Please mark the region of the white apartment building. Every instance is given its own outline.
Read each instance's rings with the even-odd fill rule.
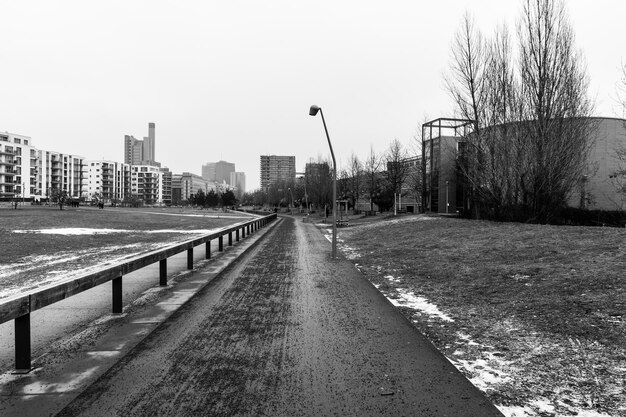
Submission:
[[[77,199],[81,197],[82,187],[82,169],[84,158],[79,156],[50,151],[37,150],[37,162],[38,166],[37,175],[37,187],[42,198],[53,198],[58,195],[64,193],[69,197]]]
[[[38,195],[37,180],[37,151],[32,145],[31,137],[4,132],[0,134],[0,199],[26,198],[27,199]]]
[[[87,202],[95,199],[102,200],[107,203],[117,200],[122,201],[128,195],[130,195],[131,171],[131,166],[128,164],[107,160],[85,160],[83,166],[82,174],[83,182],[81,195]]]
[[[131,174],[130,189],[132,196],[136,197],[141,200],[146,204],[161,204],[163,201],[163,186],[162,188],[163,174],[158,166],[147,165],[133,165],[131,168]]]

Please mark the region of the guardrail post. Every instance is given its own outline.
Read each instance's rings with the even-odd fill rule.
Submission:
[[[29,371],[31,368],[31,343],[30,320],[30,313],[18,317],[14,320],[15,334],[14,332],[15,340],[15,369],[21,371]]]
[[[165,259],[160,260],[159,264],[160,270],[160,286],[167,286],[167,258]]]
[[[187,251],[187,269],[191,270],[192,268],[193,270],[193,248],[189,248]]]
[[[236,237],[236,238],[237,243],[240,239],[240,231],[238,228],[235,233]]]
[[[112,280],[112,314],[118,314],[122,313],[123,308],[122,291],[122,275]]]
[[[246,237],[246,230],[247,226],[243,226],[241,230],[242,230],[242,239]]]
[[[211,257],[211,243],[209,239],[206,243],[206,248],[205,259],[210,259]]]
[[[218,241],[218,251],[221,252],[223,251],[223,236],[219,236]]]
[[[229,232],[228,237],[228,246],[232,246],[233,242],[232,237],[232,232]]]

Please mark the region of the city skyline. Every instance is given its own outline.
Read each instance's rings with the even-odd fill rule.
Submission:
[[[118,139],[129,132],[144,132],[146,120],[159,125],[159,144],[154,158],[175,172],[195,171],[207,160],[235,161],[239,170],[247,173],[249,190],[259,188],[258,155],[296,155],[299,172],[310,159],[327,158],[329,153],[320,119],[307,116],[310,105],[315,104],[323,108],[339,166],[345,166],[352,152],[363,159],[371,147],[380,153],[396,138],[408,147],[423,121],[454,116],[452,104],[446,93],[442,76],[449,66],[450,44],[465,12],[470,12],[485,35],[490,36],[500,22],[508,23],[513,36],[521,1],[451,1],[439,4],[399,1],[383,5],[376,2],[332,2],[323,0],[313,7],[282,1],[260,4],[244,1],[215,4],[192,2],[185,8],[150,2],[65,3],[29,2],[5,2],[0,7],[7,28],[0,52],[11,64],[4,67],[3,99],[0,105],[3,130],[32,137],[38,147],[81,155],[91,159],[122,160]],[[618,1],[590,2],[571,0],[566,3],[577,44],[585,56],[590,80],[589,94],[596,99],[596,116],[620,117],[614,98],[626,52],[623,39],[613,34],[626,12],[626,5]]]

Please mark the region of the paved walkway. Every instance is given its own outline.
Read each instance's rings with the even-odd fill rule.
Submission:
[[[202,289],[132,349],[65,406],[59,415],[110,416],[190,416],[194,415],[225,416],[242,415],[263,416],[501,416],[496,408],[474,387],[346,260],[329,260],[330,245],[313,225],[286,217],[243,257]],[[116,340],[108,338],[92,349],[105,356]],[[64,382],[73,382],[69,375]]]

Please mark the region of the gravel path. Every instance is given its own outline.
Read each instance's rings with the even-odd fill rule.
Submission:
[[[348,262],[329,260],[329,244],[312,225],[285,218],[259,245],[221,277],[215,280],[64,409],[59,415],[111,416],[178,415],[319,416],[323,415],[460,416],[497,416],[502,415]]]

